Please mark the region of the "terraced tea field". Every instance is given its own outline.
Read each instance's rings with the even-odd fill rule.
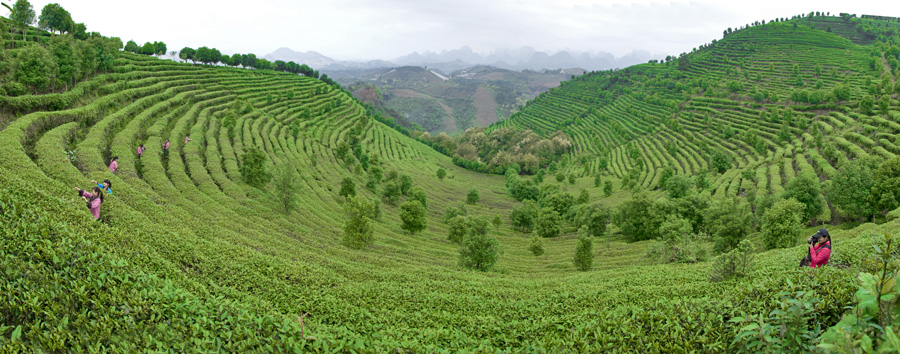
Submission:
[[[808,28],[805,19],[761,25],[736,32],[689,56],[690,66],[680,71],[676,65],[644,64],[616,72],[604,72],[585,75],[537,98],[512,119],[498,123],[491,128],[514,127],[548,135],[558,130],[568,133],[574,141],[574,156],[587,158],[588,169],[572,168],[590,174],[604,172],[621,179],[640,164],[639,186],[652,189],[659,187],[658,172],[668,165],[679,174],[693,175],[703,170],[712,171],[708,163],[713,151],[726,151],[733,162],[729,171],[713,175],[711,190],[714,196],[742,195],[749,183],[769,187],[756,192],[763,194],[780,190],[793,176],[804,171],[815,172],[824,181],[831,177],[840,160],[872,156],[888,160],[898,155],[895,138],[900,131],[900,116],[891,68],[882,66],[884,47],[862,46],[835,34]],[[888,90],[885,111],[864,112],[858,104],[864,97]],[[811,22],[817,27],[831,22],[845,34],[847,25],[839,18],[822,16]],[[764,178],[755,180],[742,179],[741,170],[748,170]],[[834,89],[844,87],[848,98],[834,98]],[[609,168],[601,172],[597,167],[600,159],[608,161]],[[830,146],[838,151],[823,158]],[[870,57],[878,60],[878,66],[870,66]],[[817,135],[824,136],[824,143],[814,141]],[[826,214],[819,219],[828,222],[831,216]]]
[[[728,352],[742,325],[729,320],[748,313],[765,314],[780,306],[776,292],[810,290],[822,300],[814,304],[821,325],[833,325],[853,302],[855,272],[871,269],[872,232],[897,231],[900,220],[833,232],[841,247],[828,266],[812,274],[795,268],[804,246],[756,253],[756,265],[746,279],[710,282],[710,263],[658,264],[644,255],[652,242],[627,242],[613,231],[594,242],[592,269],[578,272],[571,262],[578,239],[571,226],[558,237],[544,239],[545,255],[535,257],[528,249],[532,238],[511,228],[508,214],[521,204],[508,195],[504,177],[462,170],[447,157],[373,119],[347,92],[311,78],[281,72],[191,65],[119,52],[108,73],[97,73],[64,93],[0,97],[0,347],[0,352],[601,352]],[[516,118],[499,123],[548,133],[562,127],[576,142],[572,157],[591,156],[593,163],[609,152],[609,179],[616,184],[615,193],[606,198],[587,176],[560,187],[565,191],[591,190],[589,202],[615,207],[630,197],[617,180],[643,158],[640,186],[655,187],[660,166],[671,165],[682,175],[709,168],[702,146],[714,146],[730,153],[737,166],[711,179],[714,195],[739,195],[750,183],[741,179],[741,170],[753,171],[762,190],[776,191],[799,170],[833,173],[835,168],[809,141],[807,126],[790,126],[787,142],[774,141],[782,126],[756,118],[759,110],[783,110],[778,103],[751,103],[733,98],[690,96],[682,103],[661,78],[676,71],[657,65],[645,65],[616,74],[645,73],[628,79],[645,84],[645,91],[608,99],[599,87],[617,75],[586,75],[540,97]],[[722,74],[741,60],[747,73],[783,96],[786,78],[762,68],[775,58],[843,57],[822,66],[841,75],[820,78],[829,85],[846,80],[855,87],[871,72],[857,46],[832,35],[826,47],[799,45],[815,32],[778,27],[755,37],[753,29],[734,34],[721,44],[730,52],[704,52],[687,73],[710,81],[747,81],[736,74]],[[427,230],[414,235],[402,230],[399,207],[383,201],[371,246],[357,250],[341,244],[344,198],[338,195],[342,179],[351,178],[359,194],[378,201],[382,197],[367,189],[362,163],[338,157],[341,144],[356,139],[372,165],[407,176],[427,193]],[[894,110],[885,118],[837,107],[795,108],[795,117],[815,122],[843,154],[894,156]],[[479,272],[458,267],[459,246],[447,240],[448,226],[441,222],[446,209],[462,201],[473,187],[480,192],[480,202],[467,206],[469,215],[500,216],[504,225],[489,232],[499,240],[502,252],[493,272]],[[287,168],[297,175],[298,207],[284,213],[272,187],[256,188],[245,183],[241,173],[244,151],[262,149],[269,171]],[[106,195],[96,222],[72,189],[92,187],[89,181],[110,179],[114,193]],[[719,137],[709,126],[756,132],[765,149],[758,150],[744,141]],[[107,165],[118,155],[118,170],[112,174]],[[679,149],[672,155],[665,147],[671,140]],[[659,128],[666,118],[679,128]],[[878,140],[869,137],[869,127],[877,127]],[[148,148],[139,159],[136,153],[139,143]],[[439,168],[448,171],[448,178],[436,178]],[[803,76],[811,79],[812,69],[803,65]],[[753,45],[756,51],[737,50],[739,45]],[[778,46],[761,42],[771,36]],[[635,159],[627,149],[641,151]]]

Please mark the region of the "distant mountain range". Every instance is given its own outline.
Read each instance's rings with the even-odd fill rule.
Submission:
[[[466,63],[465,67],[480,64],[513,70],[519,70],[528,69],[533,70],[575,68],[582,68],[588,70],[602,70],[627,67],[635,64],[644,63],[651,59],[660,59],[664,56],[654,56],[646,51],[635,51],[619,58],[609,53],[603,52],[594,53],[561,51],[554,53],[538,51],[530,47],[523,47],[516,49],[499,49],[487,55],[475,53],[469,46],[464,46],[458,49],[448,50],[437,53],[428,51],[421,53],[416,52],[391,60],[394,64],[408,65],[432,66],[438,68],[449,63],[460,62]]]
[[[665,56],[653,55],[646,51],[634,51],[624,56],[617,58],[610,53],[600,52],[595,53],[562,51],[554,53],[538,51],[530,47],[523,47],[516,49],[499,49],[487,55],[476,53],[467,45],[457,49],[445,50],[438,53],[427,51],[420,53],[416,52],[388,61],[383,60],[361,61],[342,61],[333,59],[314,51],[299,52],[286,48],[281,48],[263,57],[269,60],[293,61],[297,63],[306,64],[322,72],[405,66],[423,66],[446,74],[477,65],[490,65],[494,67],[512,70],[528,69],[533,70],[575,68],[581,68],[589,71],[622,68],[656,59],[661,59]]]
[[[364,69],[394,67],[398,65],[383,60],[361,61],[342,61],[336,60],[314,51],[302,52],[298,52],[285,47],[282,47],[271,53],[264,56],[265,59],[272,61],[278,60],[289,61],[293,61],[299,64],[305,64],[317,70],[321,71],[349,69]]]

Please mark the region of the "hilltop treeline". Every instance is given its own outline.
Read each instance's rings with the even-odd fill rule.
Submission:
[[[65,91],[79,82],[98,72],[106,72],[110,70],[116,57],[115,52],[122,47],[121,39],[105,37],[96,32],[87,32],[84,24],[74,23],[69,13],[57,4],[50,4],[45,6],[40,16],[41,31],[27,26],[36,20],[34,11],[26,0],[16,2],[11,19],[0,18],[0,96],[17,96],[29,93],[35,94]],[[49,31],[55,31],[67,35],[51,36]]]
[[[131,39],[124,45],[119,37],[105,37],[97,32],[87,32],[87,27],[82,23],[74,23],[69,12],[57,4],[49,4],[42,9],[39,18],[27,0],[18,0],[14,5],[9,19],[0,18],[0,104],[19,113],[37,108],[56,109],[69,104],[74,95],[60,95],[84,80],[96,74],[110,72],[119,50],[138,54],[161,56],[167,54],[167,45],[161,41],[147,42],[141,46]],[[331,78],[306,65],[278,60],[273,62],[258,57],[254,54],[243,54],[223,55],[218,49],[205,47],[195,49],[186,46],[179,52],[168,53],[190,62],[211,65],[223,64],[227,66],[279,71],[313,77],[335,87],[340,88]],[[56,94],[29,97],[14,99],[25,94]],[[97,88],[91,85],[80,90],[93,90]],[[37,22],[40,29],[30,27]]]

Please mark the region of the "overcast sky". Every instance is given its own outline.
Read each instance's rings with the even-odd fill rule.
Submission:
[[[596,52],[602,51],[621,56],[635,50],[645,50],[655,54],[677,54],[722,36],[722,30],[759,20],[790,16],[811,11],[846,12],[900,17],[900,1],[880,0],[833,1],[735,0],[654,2],[650,1],[532,0],[307,0],[204,1],[182,0],[131,1],[127,0],[57,0],[60,5],[69,10],[76,22],[84,22],[89,30],[138,42],[164,41],[170,50],[191,47],[207,46],[218,48],[224,53],[255,53],[262,56],[282,46],[301,51],[316,51],[336,59],[392,59],[416,51],[455,49],[467,45],[477,52],[488,53],[495,49],[530,46],[538,50],[554,52],[564,50]],[[31,1],[37,14],[48,1]]]

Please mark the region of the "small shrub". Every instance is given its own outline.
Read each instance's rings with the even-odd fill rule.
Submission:
[[[420,231],[424,230],[427,226],[426,210],[418,201],[413,200],[404,202],[400,206],[400,210],[401,228],[408,231],[412,234],[418,233]]]
[[[241,156],[241,163],[239,170],[245,183],[257,188],[262,188],[271,181],[271,176],[266,169],[266,164],[267,156],[263,151],[255,147],[248,147]]]
[[[871,203],[876,210],[885,213],[900,207],[900,157],[896,157],[882,163],[873,173],[873,184],[871,196]]]
[[[544,254],[545,252],[542,239],[540,237],[534,236],[531,241],[530,245],[529,246],[529,250],[532,254],[536,256],[540,256]]]
[[[473,189],[468,192],[467,197],[467,203],[471,205],[477,204],[480,200],[479,192],[475,189]]]
[[[614,216],[614,223],[618,225],[623,235],[631,241],[638,241],[657,238],[658,233],[658,227],[662,220],[656,217],[654,210],[654,202],[649,199],[645,194],[638,194],[635,197],[621,205]]]
[[[344,229],[343,244],[352,248],[362,248],[374,242],[374,228],[372,222],[375,204],[362,197],[357,197],[351,196],[344,205],[345,222]]]
[[[862,162],[860,158],[851,162],[846,163],[842,163],[835,176],[832,177],[830,185],[828,189],[828,198],[837,210],[840,215],[851,220],[857,220],[873,215],[873,209],[869,203],[873,182],[873,173],[871,168],[867,164]]]
[[[373,200],[371,201],[373,206],[372,210],[371,215],[372,220],[376,220],[377,221],[381,219],[382,214],[381,201],[379,200]]]
[[[689,178],[683,175],[676,175],[670,178],[669,178],[665,185],[665,189],[668,193],[669,198],[675,199],[685,197],[693,186],[692,182]]]
[[[351,197],[356,196],[356,187],[355,183],[351,177],[345,177],[341,183],[341,187],[339,191],[339,195],[347,198]]]
[[[568,179],[569,184],[574,185],[576,182],[576,178],[574,174],[569,174]]]
[[[556,174],[555,178],[557,182],[563,182],[566,178],[566,176],[564,172],[560,171]]]
[[[409,195],[410,190],[412,187],[412,180],[410,176],[405,174],[400,177],[400,189],[402,194],[405,195]]]
[[[579,195],[575,202],[577,204],[583,204],[588,202],[590,197],[589,193],[585,188],[581,188]]]
[[[419,201],[426,210],[428,207],[427,198],[427,194],[423,188],[419,186],[416,186],[411,188],[408,194],[408,200],[414,200]]]
[[[339,141],[337,148],[335,152],[337,157],[342,160],[346,160],[347,156],[350,151],[350,146],[347,142],[343,141],[341,141],[340,143]]]
[[[694,235],[691,223],[687,220],[678,215],[670,214],[667,218],[660,226],[661,241],[655,243],[648,249],[647,256],[661,263],[691,263],[705,260],[706,256],[706,252],[704,247],[696,242],[696,236]]]
[[[531,200],[526,200],[521,207],[513,209],[510,214],[511,225],[518,231],[524,233],[528,233],[532,232],[535,226],[538,211],[536,203]]]
[[[579,239],[574,256],[574,264],[576,268],[582,271],[586,271],[591,269],[593,262],[593,255],[592,248],[593,242],[591,237],[585,236],[579,237]],[[586,229],[586,226],[581,227]]]
[[[447,174],[446,170],[442,168],[439,168],[436,173],[436,175],[439,179],[439,180],[443,181]]]
[[[699,190],[704,190],[710,186],[710,183],[707,177],[708,172],[705,170],[701,170],[695,175],[695,179],[694,184],[697,188]]]
[[[707,229],[715,240],[715,248],[716,252],[727,252],[734,248],[754,230],[754,219],[749,204],[737,197],[716,199],[706,211],[704,223]]]
[[[492,269],[497,260],[499,251],[499,242],[495,237],[473,233],[469,233],[465,238],[459,251],[460,257],[459,264],[461,267],[484,271],[488,271]]]
[[[791,247],[797,244],[802,227],[802,223],[804,211],[804,205],[793,199],[781,199],[765,212],[762,219],[762,225],[761,230],[764,243],[767,249]]]
[[[399,173],[395,170],[390,170],[385,177],[385,180],[388,181],[393,181],[398,179],[399,177]]]
[[[734,278],[746,277],[752,269],[754,258],[752,253],[753,247],[751,241],[746,239],[741,241],[738,247],[729,252],[716,257],[710,270],[710,281],[716,282]]]
[[[560,231],[561,216],[557,211],[551,208],[543,208],[540,212],[537,222],[536,229],[538,235],[546,238],[558,236]]]
[[[482,235],[487,235],[488,231],[489,231],[490,221],[486,216],[482,215],[477,215],[475,216],[470,216],[469,221],[470,233]]]
[[[468,212],[465,204],[460,202],[456,204],[448,206],[445,210],[443,218],[443,223],[449,223],[449,220],[456,216],[467,216]]]
[[[450,219],[448,223],[448,240],[455,243],[460,244],[468,233],[469,231],[469,219],[465,216],[457,215]]]
[[[503,222],[501,217],[499,216],[501,215],[495,215],[495,216],[492,221],[493,226],[494,224],[495,229],[499,231],[501,227]]]
[[[613,191],[613,186],[611,181],[605,181],[604,183],[603,190],[604,196],[607,197],[611,196]]]
[[[400,184],[396,181],[392,181],[387,183],[382,191],[382,198],[387,200],[388,204],[395,205],[399,199],[401,195],[401,189]]]
[[[579,210],[579,215],[577,218],[581,225],[587,226],[590,236],[601,236],[605,235],[606,229],[609,222],[610,214],[610,210],[599,205],[595,204],[594,205],[586,206]]]
[[[566,193],[555,193],[544,196],[540,201],[541,206],[546,207],[552,208],[560,215],[566,215],[569,211],[575,204],[575,197],[570,194]]]
[[[279,167],[276,175],[274,193],[275,191],[278,201],[280,202],[284,212],[288,212],[297,207],[297,200],[296,173],[292,166],[284,164]]]
[[[374,191],[377,187],[377,185],[383,181],[384,177],[383,171],[381,167],[373,166],[368,169],[368,176],[367,178],[369,182],[375,186],[375,188],[370,188]]]

